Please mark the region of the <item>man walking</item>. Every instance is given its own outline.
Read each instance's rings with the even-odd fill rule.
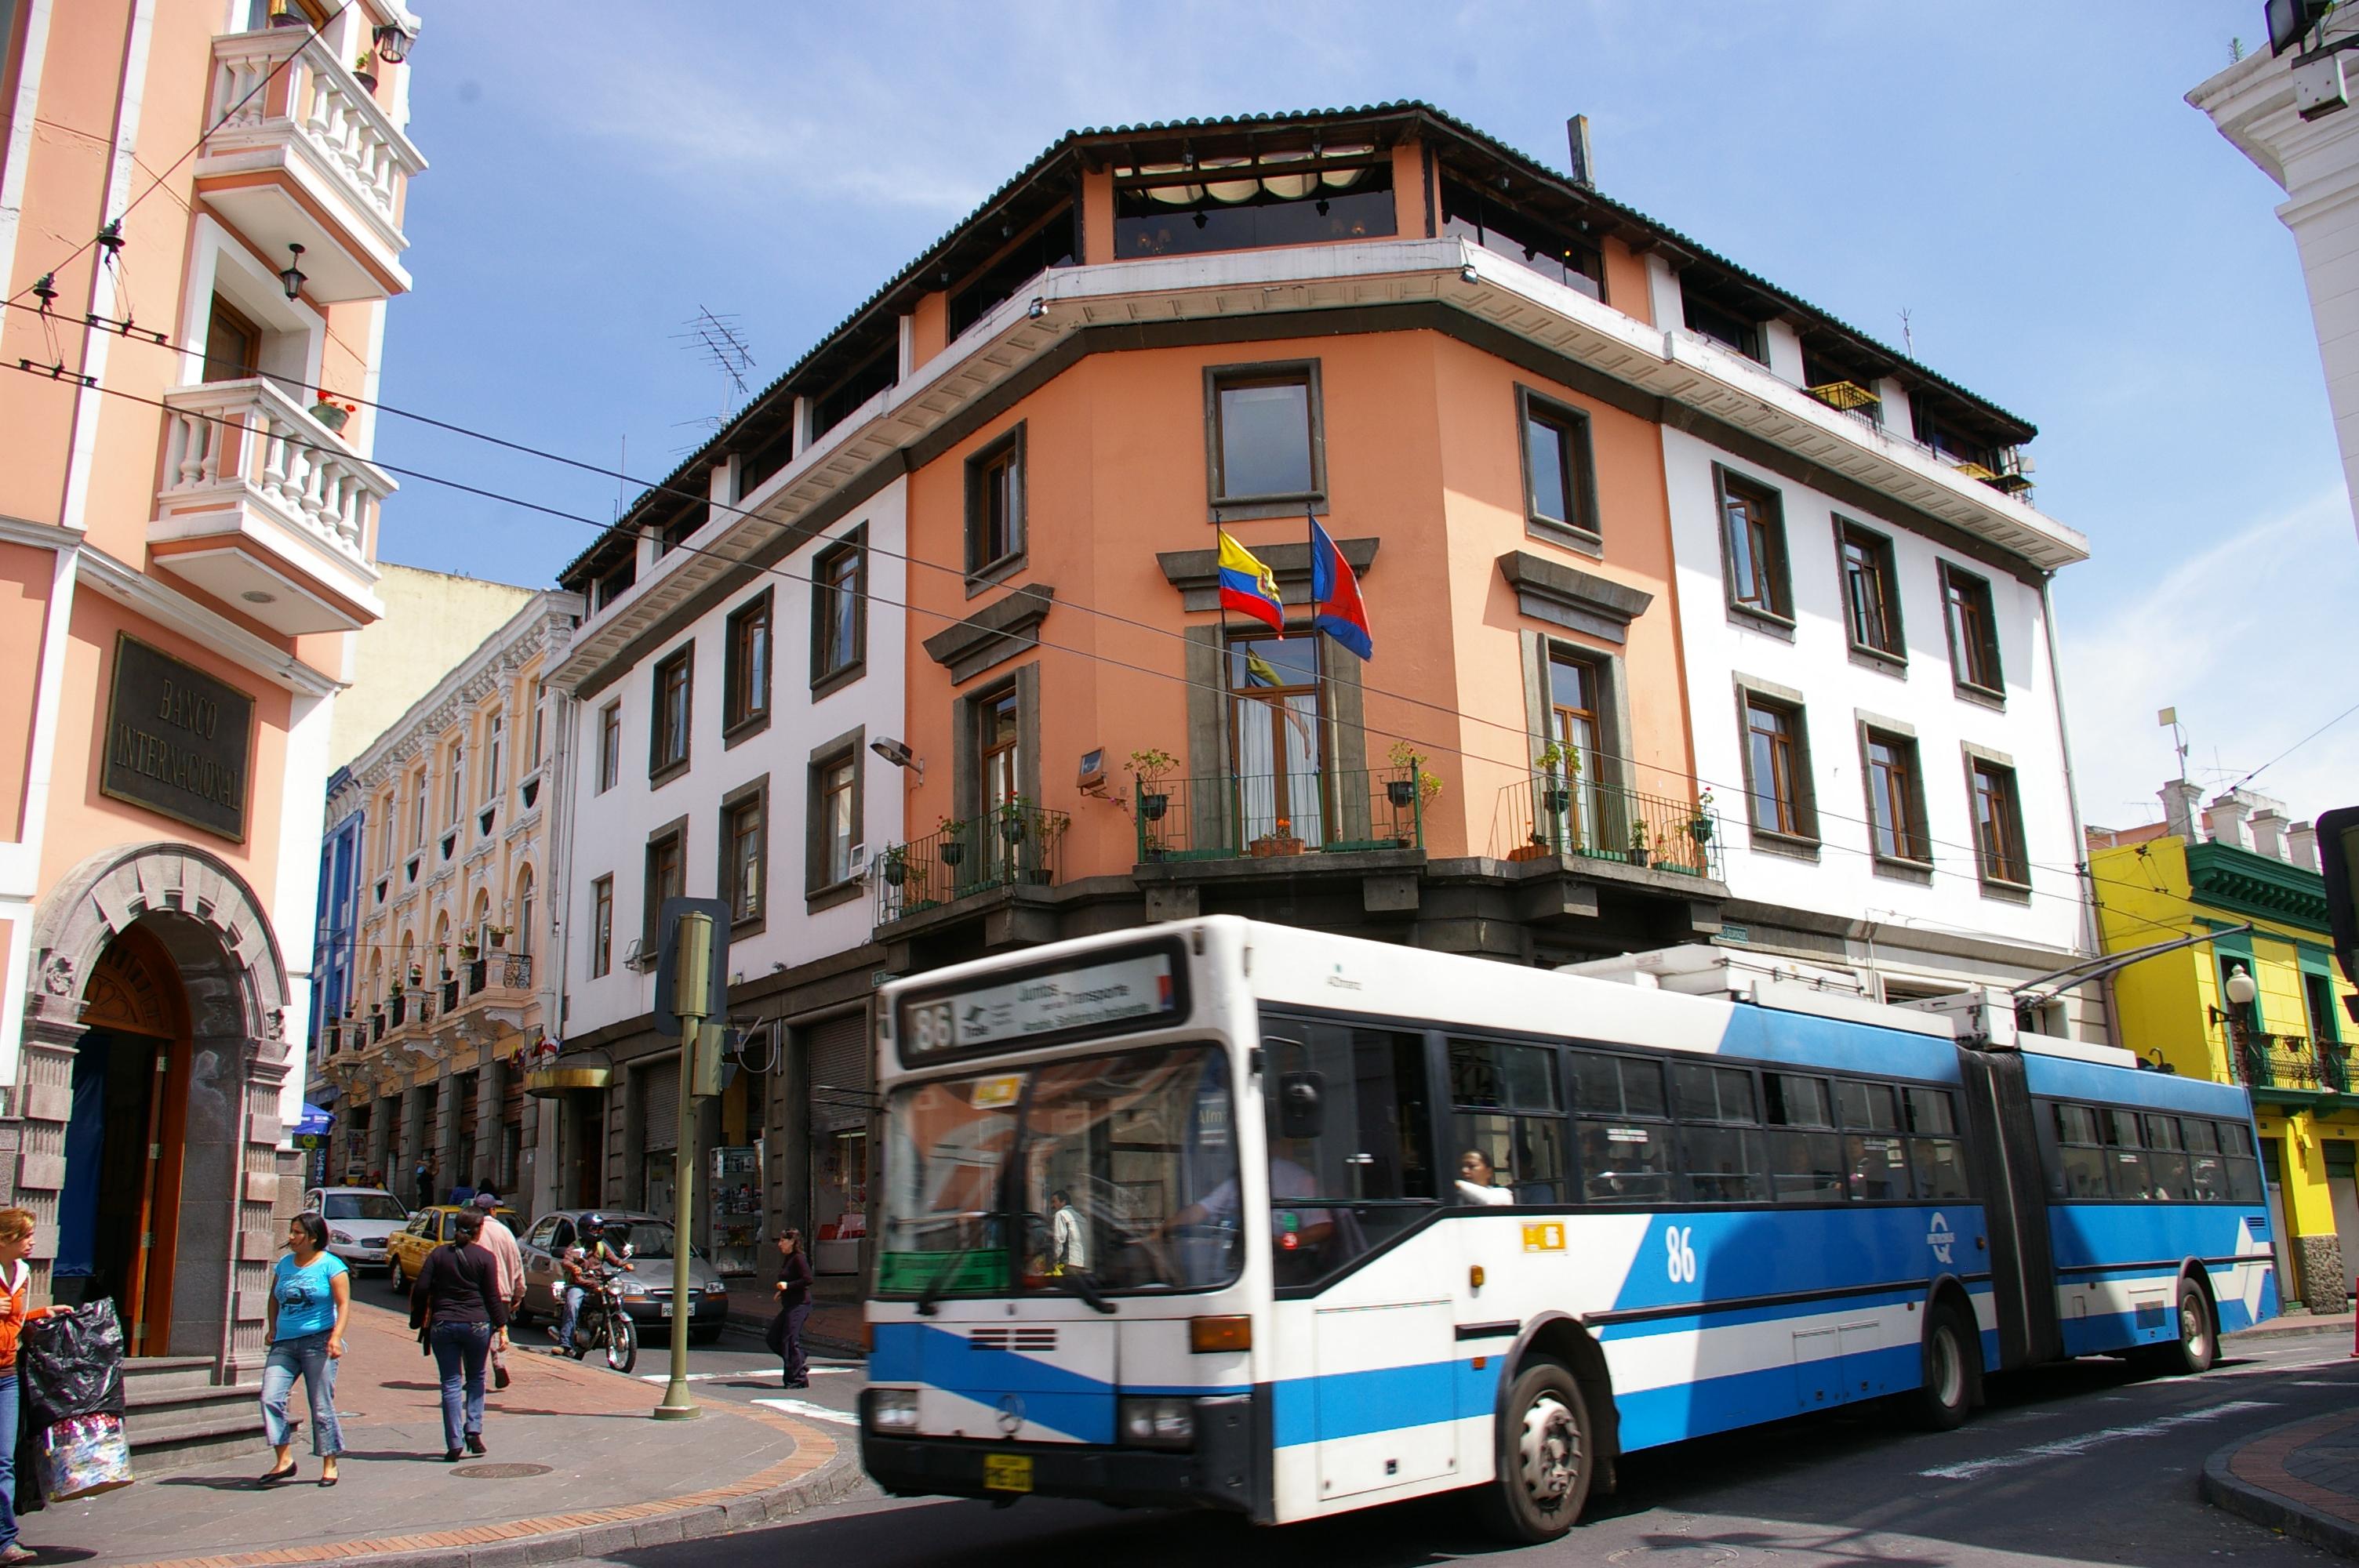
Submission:
[[[519,1244],[510,1229],[494,1214],[500,1202],[496,1194],[486,1189],[474,1195],[473,1205],[484,1219],[478,1244],[491,1253],[496,1264],[498,1289],[512,1316],[524,1299],[526,1279]],[[495,1341],[490,1353],[495,1390],[506,1390],[512,1380],[506,1363],[504,1347]]]
[[[420,1154],[415,1172],[415,1184],[418,1207],[430,1206],[433,1202],[434,1163],[431,1154]]]

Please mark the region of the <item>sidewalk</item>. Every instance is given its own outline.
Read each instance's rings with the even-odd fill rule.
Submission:
[[[705,1537],[784,1517],[849,1492],[861,1479],[854,1445],[839,1435],[761,1407],[705,1399],[700,1420],[659,1423],[648,1418],[660,1387],[534,1350],[529,1332],[509,1357],[513,1386],[487,1399],[486,1456],[443,1465],[438,1379],[397,1312],[356,1301],[337,1397],[346,1449],[337,1488],[321,1489],[306,1429],[295,1440],[300,1480],[264,1490],[253,1484],[270,1464],[263,1445],[228,1464],[164,1474],[116,1493],[50,1507],[24,1519],[24,1541],[62,1559],[100,1564],[235,1568],[331,1561],[385,1568],[426,1562],[465,1568],[508,1568]]]
[[[2345,1411],[2282,1425],[2221,1448],[2209,1457],[2198,1487],[2202,1498],[2214,1506],[2345,1555],[2359,1556],[2359,1411]],[[2290,1315],[2223,1337],[2223,1347],[2297,1335],[2336,1335],[2348,1343],[2354,1333],[2354,1313],[2327,1316]]]
[[[821,1299],[817,1302],[804,1329],[804,1341],[808,1348],[834,1356],[864,1357],[863,1306],[857,1298],[844,1301]],[[758,1275],[729,1278],[729,1328],[761,1340],[775,1313],[772,1276]],[[821,1292],[829,1295],[857,1287],[855,1281],[840,1282],[832,1277],[820,1281]]]

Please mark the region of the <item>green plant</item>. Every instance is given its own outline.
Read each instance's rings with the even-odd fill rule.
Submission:
[[[1649,837],[1647,827],[1643,819],[1633,818],[1629,838],[1630,848],[1635,851],[1643,851],[1648,848]]]
[[[1534,765],[1542,773],[1551,777],[1560,777],[1568,781],[1581,776],[1582,766],[1578,750],[1566,748],[1560,741],[1551,740],[1535,755]]]
[[[1180,762],[1172,754],[1158,749],[1131,752],[1125,768],[1135,774],[1142,789],[1148,789],[1178,768]]]
[[[1394,767],[1411,772],[1416,780],[1421,800],[1428,805],[1441,792],[1442,783],[1437,775],[1423,770],[1422,764],[1428,759],[1407,741],[1395,741],[1388,751],[1388,758]]]

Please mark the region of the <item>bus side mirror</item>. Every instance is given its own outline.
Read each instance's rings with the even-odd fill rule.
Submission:
[[[1323,1076],[1316,1071],[1301,1071],[1281,1075],[1278,1092],[1278,1130],[1280,1137],[1290,1140],[1318,1139],[1323,1129]]]

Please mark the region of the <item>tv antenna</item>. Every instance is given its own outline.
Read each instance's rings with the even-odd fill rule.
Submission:
[[[756,361],[739,328],[740,317],[716,314],[702,306],[673,339],[718,371],[727,389],[718,418],[725,418],[729,409],[745,397],[749,390],[745,373],[754,367]]]

